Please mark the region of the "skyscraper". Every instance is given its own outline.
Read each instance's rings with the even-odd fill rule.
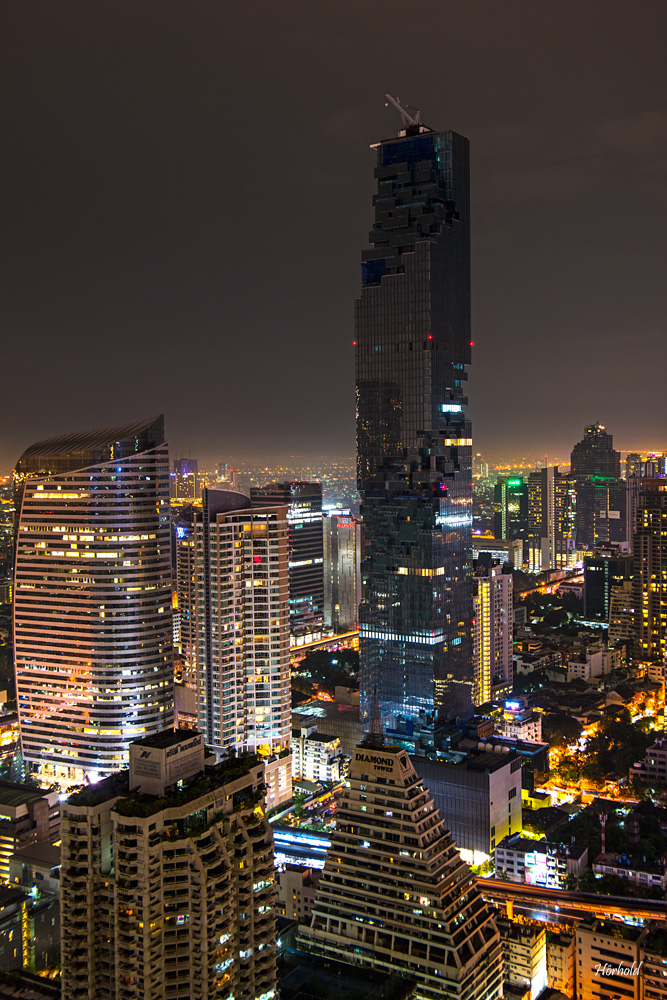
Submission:
[[[503,476],[498,478],[497,482],[494,488],[494,536],[499,539],[524,539],[528,532],[528,487],[526,481],[521,477],[509,477]]]
[[[361,717],[368,718],[375,690],[384,726],[409,735],[419,729],[427,735],[439,718],[450,713],[469,714],[472,699],[471,590],[471,428],[463,410],[467,402],[463,387],[471,354],[470,314],[469,141],[455,132],[435,132],[404,113],[405,129],[395,138],[377,143],[375,218],[370,235],[371,248],[362,252],[362,290],[356,302],[356,367],[358,480],[366,540],[360,612]]]
[[[544,468],[528,475],[528,543],[530,568],[535,571],[566,568],[574,564],[576,558],[574,533],[575,529],[575,479],[560,472],[557,466]]]
[[[287,509],[283,506],[253,507],[248,497],[235,491],[203,489],[203,508],[194,512],[194,550],[197,568],[194,616],[198,724],[207,742],[221,754],[230,750],[258,752],[266,759],[267,800],[270,808],[292,795],[289,749],[291,731],[288,605],[288,534]]]
[[[626,524],[626,484],[620,477],[620,452],[613,449],[613,436],[607,433],[603,425],[598,424],[585,427],[584,438],[574,446],[571,455],[571,473],[576,483],[576,506],[575,529],[577,548],[592,548],[596,545],[604,545],[625,542],[627,537]]]
[[[14,625],[17,693],[23,755],[46,775],[65,781],[83,779],[83,772],[108,772],[126,767],[130,741],[173,725],[172,607],[168,451],[162,417],[114,429],[67,435],[39,442],[24,452],[14,470],[17,507]]]
[[[324,616],[325,624],[337,633],[356,628],[358,621],[359,595],[361,591],[360,572],[360,562],[363,526],[361,520],[350,515],[333,514],[323,519],[324,531]]]
[[[253,487],[250,492],[251,500],[257,505],[286,505],[289,528],[289,581],[290,631],[292,635],[303,639],[314,632],[320,633],[323,625],[324,613],[322,487],[320,482],[271,482],[262,487]]]
[[[481,553],[475,563],[474,582],[474,618],[473,637],[474,659],[474,705],[479,706],[495,698],[511,694],[513,678],[513,580],[510,566],[497,564],[488,553]]]
[[[647,663],[662,664],[665,658],[665,638],[667,627],[667,479],[642,479],[640,483],[633,551],[633,597],[635,620],[636,648],[635,652],[638,659]]]
[[[571,454],[571,475],[578,477],[602,477],[608,479],[620,479],[620,452],[613,449],[613,436],[607,433],[603,424],[585,426],[584,438],[573,447]]]
[[[189,503],[172,513],[175,540],[176,588],[179,622],[178,637],[179,650],[183,658],[183,682],[190,687],[196,687],[196,641],[195,618],[195,598],[197,583],[197,572],[194,537],[194,512],[196,508]]]

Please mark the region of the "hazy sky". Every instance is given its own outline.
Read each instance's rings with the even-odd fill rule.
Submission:
[[[354,452],[353,308],[372,211],[374,154],[367,147],[401,127],[396,111],[383,105],[385,90],[420,108],[425,123],[470,137],[472,164],[474,352],[469,384],[475,449],[490,455],[567,453],[588,422],[603,421],[621,448],[666,446],[667,216],[667,3],[600,0],[555,3],[427,0],[242,0],[66,0],[56,3],[22,1],[4,8],[0,66],[2,102],[2,366],[0,468],[10,467],[28,444],[55,433],[128,422],[164,411],[173,453],[223,459],[277,453],[350,455]]]

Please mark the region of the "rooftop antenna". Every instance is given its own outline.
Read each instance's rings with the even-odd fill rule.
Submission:
[[[374,689],[371,711],[369,731],[362,741],[362,745],[370,748],[377,749],[383,747],[385,743],[377,694],[377,685]]]
[[[413,127],[417,127],[421,124],[420,111],[413,107],[403,103],[397,98],[392,97],[389,93],[384,95],[387,100],[386,107],[390,103],[398,110],[401,115],[404,127],[407,129]]]

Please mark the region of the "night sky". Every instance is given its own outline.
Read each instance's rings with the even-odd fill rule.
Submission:
[[[172,453],[234,461],[277,454],[349,456],[354,454],[353,308],[372,211],[374,154],[368,144],[397,133],[400,117],[383,103],[386,90],[417,107],[430,127],[457,130],[471,139],[473,236],[473,363],[469,382],[475,450],[491,457],[568,453],[588,422],[603,421],[622,449],[666,446],[667,306],[667,3],[596,0],[558,3],[426,0],[266,0],[177,0],[90,0],[34,3],[24,0],[4,7],[0,67],[2,102],[2,364],[0,469],[9,469],[26,445],[56,433],[129,422],[164,411]]]

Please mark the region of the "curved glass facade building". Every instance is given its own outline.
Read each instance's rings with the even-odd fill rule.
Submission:
[[[168,447],[164,440],[164,421],[160,418],[123,427],[59,437],[36,443],[20,457],[14,472],[17,507],[14,622],[15,664],[22,748],[25,758],[56,779],[77,781],[87,772],[107,773],[127,766],[131,741],[173,725],[173,671]]]
[[[471,425],[465,414],[465,369],[471,359],[469,193],[469,140],[451,131],[438,133],[416,124],[377,146],[375,220],[370,235],[371,248],[362,253],[362,290],[356,302],[356,370],[358,485],[366,540],[360,612],[361,717],[368,719],[375,690],[384,727],[412,738],[419,731],[430,733],[444,716],[470,714],[473,675],[471,636],[472,452]]]

